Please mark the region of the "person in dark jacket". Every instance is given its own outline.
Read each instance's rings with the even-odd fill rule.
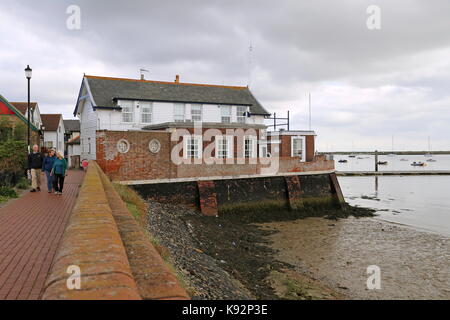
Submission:
[[[47,183],[48,193],[52,193],[53,189],[53,178],[54,178],[51,174],[52,169],[53,169],[54,160],[56,159],[55,152],[54,150],[50,150],[48,156],[45,157],[43,161],[42,170],[45,174],[47,179]]]
[[[28,159],[28,169],[30,173],[32,182],[32,188],[31,192],[41,191],[40,190],[40,179],[41,171],[43,163],[43,159],[42,155],[39,151],[39,149],[38,145],[34,145],[32,153],[29,154]]]
[[[54,176],[54,184],[55,194],[60,195],[62,195],[62,193],[64,185],[64,180],[66,175],[67,163],[63,156],[60,152],[56,152],[57,157],[54,161],[52,170],[51,175]]]

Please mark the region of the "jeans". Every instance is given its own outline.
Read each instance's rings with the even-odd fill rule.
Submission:
[[[54,186],[55,192],[61,192],[63,191],[64,183],[65,176],[61,174],[54,174]]]
[[[49,192],[51,192],[53,188],[53,185],[54,177],[49,174],[52,172],[48,171],[45,171],[46,176],[47,180],[47,187]]]

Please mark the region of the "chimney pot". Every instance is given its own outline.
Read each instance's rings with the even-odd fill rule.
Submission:
[[[180,81],[180,77],[181,76],[177,75],[176,74],[175,83],[179,83]]]

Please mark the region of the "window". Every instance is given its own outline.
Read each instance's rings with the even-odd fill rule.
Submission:
[[[193,104],[191,107],[191,113],[192,121],[202,122],[202,105],[198,104]]]
[[[305,138],[300,137],[292,137],[291,139],[291,143],[292,157],[300,157],[302,160],[303,158],[304,139]]]
[[[262,158],[264,158],[268,157],[268,149],[267,142],[260,142],[260,155],[258,155]]]
[[[174,106],[174,121],[177,122],[184,122],[185,120],[185,104],[180,103],[176,103]]]
[[[202,146],[202,141],[200,137],[190,136],[186,136],[184,137],[185,141],[185,158],[194,159],[199,159],[201,158]]]
[[[230,153],[230,142],[227,136],[216,136],[216,157],[219,158],[230,158],[231,154]]]
[[[133,102],[129,101],[124,101],[121,103],[122,111],[122,122],[127,123],[132,123],[134,120],[134,113]]]
[[[51,141],[48,141],[44,142],[44,147],[48,149],[54,148],[53,147],[53,142]]]
[[[254,139],[253,139],[250,137],[246,137],[244,140],[244,154],[245,158],[251,158],[255,157],[254,151],[256,145]]]
[[[130,145],[128,141],[124,139],[120,139],[117,144],[117,148],[120,153],[127,153],[129,150],[130,149]]]
[[[146,124],[151,123],[152,121],[152,111],[153,107],[151,103],[149,102],[142,102],[138,105],[140,105],[141,111],[141,123]]]
[[[231,123],[231,106],[221,106],[221,122],[224,123]]]
[[[237,106],[237,122],[245,124],[246,122],[246,117],[247,107],[243,106]]]
[[[91,154],[91,138],[88,138],[88,153]]]

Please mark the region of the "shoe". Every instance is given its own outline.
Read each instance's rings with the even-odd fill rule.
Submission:
[[[53,193],[56,195],[60,194],[56,191]]]
[[[39,186],[37,189],[37,191],[39,191],[40,193],[41,190]]]
[[[48,193],[52,193],[51,189],[49,192],[48,190]]]
[[[29,192],[37,192],[35,191],[37,190],[33,189]]]

